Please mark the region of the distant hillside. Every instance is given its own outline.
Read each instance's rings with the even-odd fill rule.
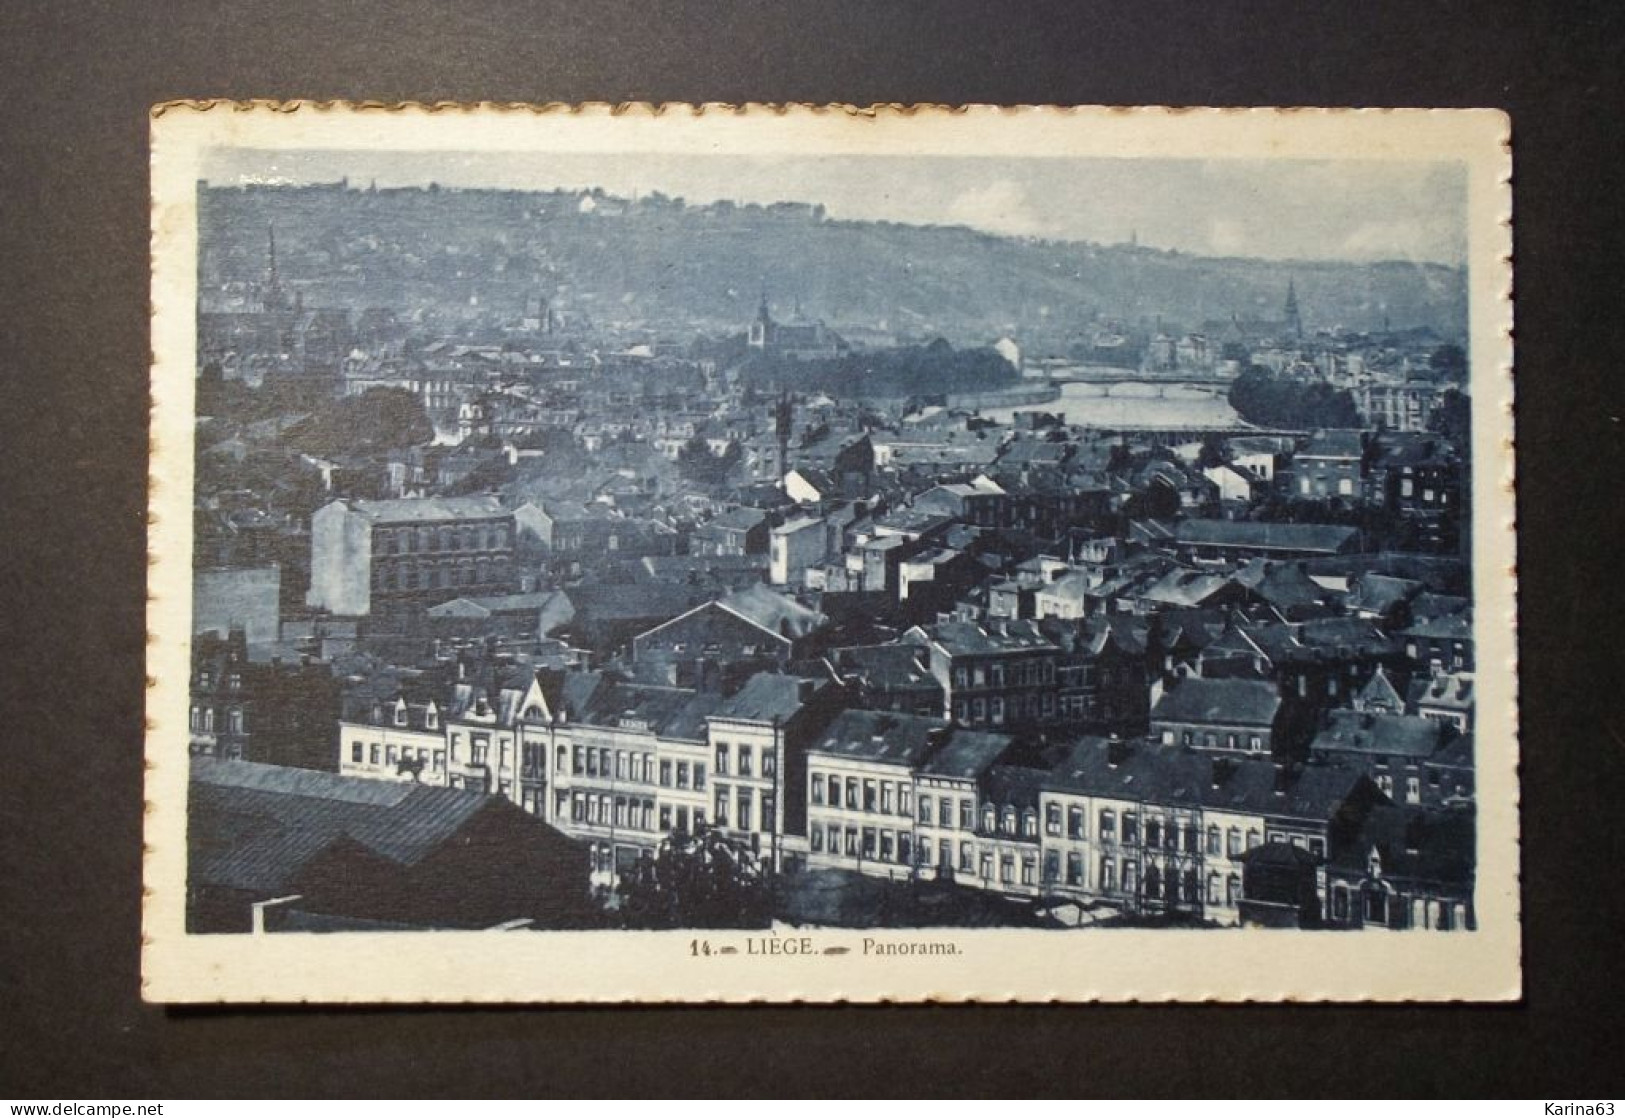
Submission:
[[[819,206],[691,206],[657,195],[636,202],[580,193],[421,189],[359,190],[336,186],[207,188],[201,198],[203,298],[226,307],[265,275],[267,226],[275,223],[281,279],[304,291],[308,305],[429,307],[460,316],[515,318],[536,295],[545,295],[566,320],[671,331],[743,329],[765,284],[778,315],[789,318],[793,304],[839,328],[874,328],[924,340],[940,335],[959,345],[984,343],[1003,333],[1052,345],[1103,319],[1190,331],[1212,320],[1278,318],[1289,278],[1296,284],[1305,328],[1368,328],[1428,326],[1451,338],[1466,332],[1465,276],[1461,269],[1404,263],[1354,264],[1207,258],[1138,247],[1028,241],[959,228],[827,220]]]

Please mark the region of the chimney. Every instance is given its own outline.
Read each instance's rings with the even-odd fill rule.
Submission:
[[[1291,782],[1291,771],[1287,765],[1277,763],[1275,768],[1273,792],[1275,796],[1284,797]]]
[[[1114,732],[1109,735],[1107,753],[1108,767],[1115,768],[1127,758],[1129,751],[1128,744],[1122,740],[1118,734]]]

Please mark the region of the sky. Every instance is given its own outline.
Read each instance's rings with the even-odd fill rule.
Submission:
[[[1174,160],[1139,158],[840,157],[506,153],[267,151],[233,148],[210,151],[202,176],[217,185],[257,182],[331,182],[346,176],[356,185],[426,185],[536,189],[601,187],[613,196],[659,192],[692,202],[822,202],[833,219],[964,225],[991,233],[1111,244],[1128,242],[1202,255],[1364,262],[1394,260],[1463,265],[1466,258],[1466,173],[1461,164],[1442,162],[1315,161],[1274,159]]]

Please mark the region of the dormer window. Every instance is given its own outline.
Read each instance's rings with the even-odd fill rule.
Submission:
[[[437,710],[432,706],[425,712],[425,726],[427,729],[434,730],[439,728],[438,715]]]
[[[228,678],[228,689],[234,692],[241,690],[242,678],[239,673],[233,673]]]
[[[397,726],[405,726],[407,723],[407,707],[403,700],[396,704],[394,711],[394,724]]]

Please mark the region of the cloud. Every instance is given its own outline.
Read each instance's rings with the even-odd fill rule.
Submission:
[[[1020,236],[1037,236],[1046,233],[1045,224],[1028,196],[1026,187],[1010,179],[999,179],[985,185],[967,190],[954,197],[947,207],[948,220],[988,232]]]

